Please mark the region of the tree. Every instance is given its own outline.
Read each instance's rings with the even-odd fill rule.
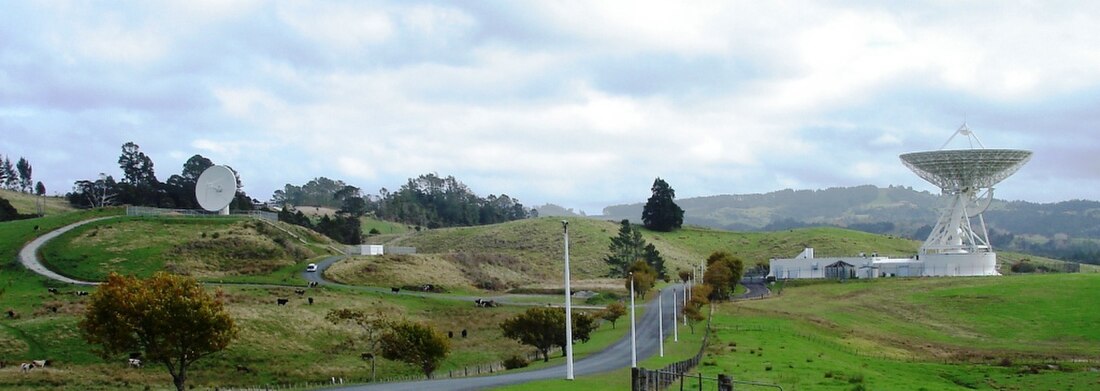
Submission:
[[[366,343],[368,350],[372,352],[375,350],[382,334],[392,323],[380,310],[374,313],[370,313],[364,310],[346,309],[332,309],[326,314],[325,319],[336,325],[344,324],[352,326],[360,332],[359,338]],[[348,341],[353,347],[356,341],[353,339]]]
[[[633,227],[627,219],[623,219],[620,223],[620,229],[617,237],[612,237],[609,247],[610,254],[603,260],[610,266],[609,277],[627,277],[628,269],[637,261],[644,258],[646,244],[641,235],[641,232]]]
[[[25,158],[21,157],[20,158],[16,165],[18,173],[18,186],[21,192],[30,192],[33,184],[32,177],[32,168],[29,162]]]
[[[629,292],[631,285],[631,278],[633,282],[634,293],[644,300],[646,294],[655,284],[657,277],[656,272],[645,261],[639,260],[633,264],[629,270],[628,276],[624,284]]]
[[[652,194],[644,207],[642,217],[643,222],[646,228],[657,231],[667,232],[680,228],[683,222],[683,216],[684,212],[673,200],[675,197],[675,192],[668,183],[658,177],[655,180],[651,188]]]
[[[616,301],[609,304],[604,310],[599,313],[600,318],[611,322],[613,329],[615,328],[615,324],[618,318],[626,314],[626,308],[624,304],[620,301]]]
[[[237,334],[238,330],[220,298],[220,291],[215,295],[208,294],[194,278],[159,272],[148,279],[141,280],[112,273],[90,298],[83,318],[78,325],[85,340],[101,347],[100,355],[105,359],[136,351],[142,352],[147,361],[163,363],[172,377],[177,390],[184,391],[188,367],[201,358],[225,349]]]
[[[139,186],[148,185],[152,185],[157,182],[152,161],[147,155],[140,151],[140,147],[136,144],[132,142],[128,142],[122,146],[122,152],[118,160],[118,163],[124,174],[123,179],[123,183]]]
[[[2,175],[4,180],[2,184],[6,189],[13,190],[16,188],[19,178],[14,167],[9,158],[5,157],[0,163],[0,172]]]
[[[704,283],[712,286],[714,290],[713,296],[718,299],[726,299],[735,288],[740,281],[743,274],[743,261],[726,251],[717,251],[708,256],[706,261],[707,265],[707,269],[704,275]]]
[[[663,258],[653,244],[647,244],[644,249],[644,255],[643,257],[647,264],[652,267],[657,277],[667,281],[666,271]]]
[[[424,375],[430,378],[431,374],[450,351],[449,341],[446,337],[429,325],[407,321],[401,321],[391,325],[389,329],[383,333],[379,341],[383,357],[387,359],[405,362],[416,366],[423,371]]]
[[[46,191],[44,184],[40,181],[38,181],[35,187],[34,193],[38,196],[36,200],[37,213],[39,216],[43,216],[45,211],[45,198],[44,198]]]
[[[533,307],[524,312],[502,322],[500,326],[506,338],[514,339],[523,344],[535,347],[544,356],[544,361],[548,361],[548,352],[554,346],[565,346],[565,312],[563,308]],[[596,328],[593,317],[578,312],[572,315],[573,339],[585,342],[589,340],[590,332]]]
[[[678,271],[678,275],[682,283],[686,283],[690,280],[692,276],[692,272],[688,270],[681,269]]]
[[[709,303],[708,299],[713,289],[707,285],[695,285],[692,290],[691,297],[687,304],[682,308],[681,312],[687,319],[692,333],[694,334],[694,328],[697,323],[705,318],[701,310],[703,306]]]

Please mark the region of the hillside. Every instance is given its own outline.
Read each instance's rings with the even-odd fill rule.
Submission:
[[[93,281],[104,280],[110,272],[144,277],[161,270],[204,278],[219,278],[268,274],[289,267],[326,252],[324,247],[332,242],[319,235],[305,233],[295,227],[285,226],[310,239],[310,244],[302,243],[285,232],[255,220],[239,218],[200,219],[194,218],[158,218],[123,217],[84,225],[62,235],[49,243],[41,250],[46,263],[52,268],[74,278]]]
[[[675,201],[685,210],[684,224],[738,231],[771,231],[810,226],[830,225],[868,232],[886,234],[923,240],[938,217],[938,194],[897,186],[882,188],[869,186],[841,187],[818,190],[784,190],[762,194],[724,195],[679,199]],[[1079,200],[1045,204],[1017,201],[994,200],[984,215],[994,247],[1086,263],[1100,263],[1100,202]],[[639,220],[644,203],[605,207],[602,218]]]
[[[8,190],[4,190],[0,189],[0,197],[9,201],[16,209],[21,214],[36,214],[38,210],[37,207],[39,200],[44,201],[44,211],[46,215],[50,215],[67,212],[74,210],[64,198],[48,196],[44,197],[39,197],[31,194]]]
[[[426,230],[389,237],[389,245],[417,247],[416,256],[377,257],[359,257],[332,271],[342,280],[368,282],[395,281],[442,284],[452,289],[475,287],[504,289],[537,285],[562,280],[563,245],[560,218],[543,217],[486,226]],[[665,259],[668,270],[688,269],[697,265],[714,251],[725,250],[745,260],[746,265],[766,264],[770,258],[795,256],[806,247],[815,247],[818,256],[848,256],[864,252],[905,258],[916,253],[920,242],[894,236],[874,234],[833,227],[800,228],[775,232],[732,232],[706,228],[689,227],[669,233],[642,230],[645,240],[655,245]],[[606,275],[608,268],[602,260],[607,254],[611,236],[617,234],[618,226],[615,222],[583,218],[568,218],[570,231],[570,256],[573,278],[577,280],[597,280]],[[1008,265],[1026,257],[1038,265],[1046,265],[1060,270],[1062,261],[1003,251],[999,256],[1002,273],[1010,273]],[[1099,268],[1083,264],[1082,271],[1091,272]]]

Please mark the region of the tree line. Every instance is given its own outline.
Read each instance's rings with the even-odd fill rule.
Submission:
[[[32,166],[26,158],[20,157],[14,165],[11,161],[10,158],[0,154],[0,188],[27,193],[32,193],[39,196],[44,196],[46,191],[45,187],[42,182],[38,182],[32,186],[33,181],[32,176]],[[7,221],[35,217],[35,214],[20,214],[8,200],[0,197],[0,221]],[[41,205],[40,203],[38,214],[42,213]]]
[[[282,190],[275,190],[271,202],[281,205],[337,207],[341,213],[356,216],[371,215],[380,219],[427,228],[486,225],[533,217],[537,217],[537,211],[526,207],[516,199],[505,194],[480,197],[452,176],[441,177],[433,172],[410,179],[396,191],[381,188],[377,195],[364,194],[360,188],[346,184],[342,181],[322,177],[314,179],[301,186],[286,184]]]
[[[72,191],[65,196],[71,205],[81,208],[101,207],[115,205],[127,205],[185,209],[194,209],[199,207],[195,194],[195,188],[198,178],[204,170],[215,165],[210,159],[197,154],[188,159],[184,164],[180,173],[172,175],[164,183],[157,179],[153,159],[140,150],[140,146],[132,142],[128,142],[121,146],[121,153],[117,161],[122,173],[121,181],[116,180],[112,175],[100,173],[98,178],[75,181]],[[237,180],[236,194],[230,205],[231,210],[251,210],[255,201],[245,193],[239,175],[233,170]]]

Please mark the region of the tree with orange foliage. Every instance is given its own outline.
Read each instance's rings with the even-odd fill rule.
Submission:
[[[83,318],[78,325],[86,341],[101,346],[100,355],[105,359],[136,351],[142,352],[146,360],[163,364],[169,372],[178,391],[184,391],[188,367],[198,359],[225,349],[239,332],[219,295],[208,294],[194,278],[159,272],[148,279],[142,280],[113,273],[91,296]]]

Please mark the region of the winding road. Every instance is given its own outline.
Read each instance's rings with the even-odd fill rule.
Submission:
[[[546,379],[565,378],[565,365],[560,365],[536,370],[489,376],[418,381],[398,383],[383,383],[344,387],[338,390],[393,390],[397,391],[474,390]],[[659,312],[657,297],[644,304],[646,310],[636,326],[637,338],[637,359],[642,361],[658,352],[659,315],[663,313],[664,333],[666,337],[671,333],[674,320],[674,301],[677,309],[682,305],[683,284],[675,284],[667,287],[659,292],[665,308]],[[576,377],[605,372],[629,367],[631,362],[631,341],[628,335],[601,351],[575,362],[574,371]],[[48,233],[28,243],[20,252],[20,261],[27,268],[48,278],[67,283],[81,285],[95,285],[99,282],[80,281],[57,274],[44,266],[38,256],[38,252],[42,245],[64,233],[81,225],[114,217],[104,217],[74,223]],[[353,287],[328,281],[323,278],[324,270],[345,257],[341,256],[330,256],[318,262],[318,272],[301,272],[306,281],[329,285]],[[750,289],[740,298],[753,298],[767,294],[767,288],[762,282],[745,284]],[[474,300],[463,296],[445,296],[424,292],[402,291],[401,294],[421,296],[447,297],[459,300]],[[353,286],[359,289],[388,292],[387,288]],[[504,295],[493,299],[503,299]]]

